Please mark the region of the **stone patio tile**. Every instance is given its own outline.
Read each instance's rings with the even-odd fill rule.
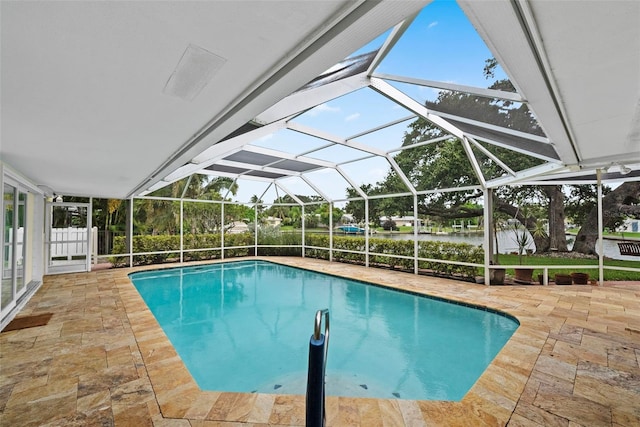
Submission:
[[[153,427],[153,423],[152,416],[149,412],[148,406],[144,403],[136,403],[138,404],[124,405],[114,405],[113,408],[115,425],[119,426]]]
[[[560,358],[565,361],[576,363],[579,361],[586,361],[607,365],[608,354],[602,350],[594,349],[579,345],[575,345],[567,342],[559,341],[554,345],[552,353],[555,356]]]
[[[534,425],[538,425],[548,427],[567,427],[569,424],[569,420],[553,414],[532,404],[523,403],[519,403],[515,409],[514,414],[520,417],[520,424],[516,423],[516,425],[528,425],[521,420],[525,419],[529,421]],[[513,421],[513,416],[509,423],[509,427]]]
[[[537,371],[551,375],[563,380],[572,382],[575,378],[576,370],[576,365],[573,363],[569,363],[560,359],[560,358],[549,355],[540,355],[534,369]]]
[[[269,424],[296,425],[301,426],[305,424],[304,396],[277,395],[274,401],[273,409],[269,420]]]
[[[378,403],[380,410],[380,415],[382,420],[382,424],[384,427],[401,426],[404,424],[404,420],[401,409],[399,405],[397,400],[381,399]]]
[[[347,277],[361,279],[505,311],[517,317],[522,325],[461,402],[416,401],[327,397],[328,426],[481,425],[540,426],[638,426],[638,378],[640,372],[640,289],[583,286],[555,287],[528,286],[492,287],[310,259],[282,257],[275,261]],[[233,427],[304,425],[304,396],[206,392],[200,390],[126,275],[135,269],[117,269],[84,274],[50,276],[20,314],[54,312],[48,326],[0,334],[0,425],[78,426],[83,425],[131,425]]]

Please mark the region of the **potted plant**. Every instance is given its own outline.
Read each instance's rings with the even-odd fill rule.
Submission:
[[[490,284],[493,285],[503,285],[505,280],[506,269],[502,268],[492,268],[490,271]],[[497,263],[491,262],[492,265],[495,265]]]
[[[490,285],[504,285],[506,272],[506,269],[502,268],[491,268],[490,271]],[[493,259],[490,263],[492,265],[499,265],[499,252],[498,239],[497,235],[498,233],[498,229],[502,229],[498,222],[493,221],[493,235],[495,243],[495,253],[491,255]]]
[[[584,285],[588,284],[589,278],[589,274],[587,273],[577,272],[573,272],[572,274],[571,272],[571,277],[574,284],[579,285]]]
[[[519,264],[523,265],[523,257],[526,252],[528,247],[532,242],[531,236],[526,228],[522,227],[522,228],[516,223],[511,227],[514,234],[513,238],[518,247]],[[515,268],[515,279],[517,282],[528,283],[532,283],[533,272],[533,268]]]
[[[554,282],[555,280],[556,285],[572,285],[572,279],[571,275],[566,274],[556,273],[554,277]]]

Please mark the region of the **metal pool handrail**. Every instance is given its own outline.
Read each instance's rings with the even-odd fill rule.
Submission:
[[[306,400],[306,427],[324,427],[326,422],[325,399],[325,375],[329,335],[329,309],[325,309],[316,311],[314,326],[314,332],[310,339],[309,350],[309,361]],[[325,329],[324,334],[321,334],[322,317],[323,313],[325,318]]]
[[[325,365],[326,363],[326,355],[328,351],[329,338],[330,326],[329,313],[329,309],[324,309],[320,310],[317,310],[315,317],[314,330],[314,339],[319,340],[321,335],[320,330],[321,325],[322,321],[322,316],[324,313],[325,319],[325,329],[324,333],[325,337]]]

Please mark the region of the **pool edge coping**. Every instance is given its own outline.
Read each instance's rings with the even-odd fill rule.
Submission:
[[[424,290],[408,288],[382,280],[359,279],[323,269],[310,268],[308,264],[321,264],[326,267],[336,264],[341,267],[366,268],[321,260],[290,257],[255,257],[251,256],[224,260],[210,260],[158,266],[145,266],[121,269],[126,280],[118,280],[117,285],[138,346],[163,417],[236,422],[267,423],[285,425],[304,425],[304,396],[254,393],[238,393],[219,391],[205,391],[200,389],[130,279],[129,274],[136,272],[226,262],[259,260],[351,279],[387,288],[448,301],[505,314],[517,321],[519,325],[510,338],[470,389],[460,401],[412,400],[327,396],[327,412],[344,400],[365,401],[377,401],[400,412],[403,418],[416,411],[440,410],[444,406],[449,411],[462,412],[469,416],[474,416],[490,424],[505,424],[512,414],[528,380],[548,334],[530,326],[507,307],[494,307],[470,301],[462,296],[435,295]],[[516,360],[508,354],[517,346],[529,347],[530,360]],[[539,346],[531,343],[531,336],[536,336],[541,342]],[[437,278],[455,284],[463,284],[458,281]],[[388,272],[407,276],[408,273]],[[465,281],[464,286],[474,286]],[[428,280],[432,278],[416,276]],[[506,397],[505,388],[509,389]]]

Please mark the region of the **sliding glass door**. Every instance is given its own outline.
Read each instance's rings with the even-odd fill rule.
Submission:
[[[26,218],[27,194],[20,190],[19,186],[7,179],[3,185],[3,201],[2,214],[3,232],[2,255],[2,281],[0,297],[0,309],[3,313],[14,307],[18,298],[26,291],[24,266],[27,236]]]

